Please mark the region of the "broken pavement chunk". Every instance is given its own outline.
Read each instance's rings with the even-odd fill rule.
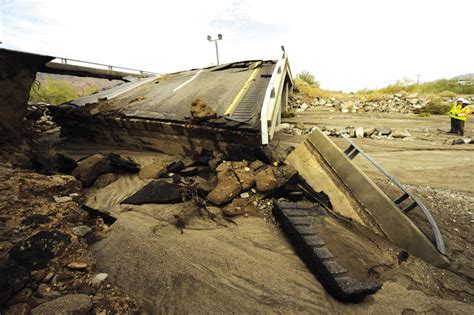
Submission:
[[[118,180],[119,176],[117,174],[111,173],[106,173],[97,177],[93,185],[97,188],[103,188]]]
[[[177,203],[182,202],[182,193],[179,186],[177,184],[171,183],[164,181],[154,181],[144,187],[133,195],[121,202],[123,204],[132,204],[136,205],[149,204],[160,204]]]
[[[112,169],[112,165],[109,159],[105,156],[101,154],[95,154],[77,162],[77,167],[73,170],[72,175],[81,181],[85,187],[92,185],[96,178],[100,175],[104,173],[110,172]]]
[[[177,173],[185,168],[184,162],[182,161],[175,161],[171,163],[167,166],[167,172],[173,173]]]
[[[374,282],[369,278],[363,279],[356,279],[362,274],[368,274],[365,258],[357,249],[357,240],[343,248],[350,248],[355,251],[347,254],[353,259],[357,259],[358,263],[349,267],[357,270],[348,270],[337,261],[344,256],[339,257],[332,250],[348,241],[343,237],[328,238],[324,240],[320,237],[320,233],[327,237],[326,227],[328,215],[323,208],[313,205],[303,206],[299,203],[275,201],[273,211],[275,217],[299,256],[324,287],[333,297],[342,301],[356,303],[362,301],[365,296],[375,293],[381,288],[381,284]],[[329,219],[341,228],[347,229],[333,219]],[[339,250],[341,256],[344,251]],[[356,254],[360,256],[355,258]]]
[[[190,166],[180,171],[180,175],[186,177],[193,176],[197,174],[198,172],[198,167],[196,166]]]
[[[191,104],[191,108],[190,111],[192,116],[195,120],[202,121],[214,118],[216,117],[216,113],[213,110],[213,109],[208,106],[205,101],[199,98],[198,98]]]
[[[157,179],[164,175],[167,171],[166,164],[163,162],[159,161],[153,163],[146,166],[141,169],[138,175],[140,179]]]
[[[110,153],[107,157],[108,157],[114,170],[118,170],[132,173],[136,173],[140,171],[140,165],[130,159],[127,159],[123,158],[119,155],[114,153]]]

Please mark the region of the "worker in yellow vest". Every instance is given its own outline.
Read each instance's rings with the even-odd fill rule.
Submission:
[[[462,108],[462,102],[465,100],[461,97],[459,97],[453,105],[449,112],[450,114],[451,122],[450,127],[451,125],[450,131],[447,133],[457,133],[456,126],[457,124],[456,115]]]
[[[462,108],[457,112],[455,116],[456,122],[456,129],[457,133],[461,136],[464,136],[465,123],[467,119],[467,118],[471,113],[471,109],[469,105],[469,101],[465,98],[462,102]]]

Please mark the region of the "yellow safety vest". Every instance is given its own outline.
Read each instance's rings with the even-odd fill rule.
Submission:
[[[453,118],[459,118],[455,115],[458,113],[459,113],[462,108],[462,104],[460,104],[454,103],[450,111],[450,117]]]
[[[458,114],[464,114],[464,116],[457,116],[453,118],[463,121],[466,121],[468,116],[471,114],[471,110],[470,106],[465,106],[465,107],[460,109],[458,112]]]

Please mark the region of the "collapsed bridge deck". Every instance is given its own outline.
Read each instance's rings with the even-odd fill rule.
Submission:
[[[56,121],[61,125],[63,134],[70,137],[78,137],[101,142],[119,144],[173,153],[191,151],[198,147],[224,150],[229,143],[255,147],[266,144],[262,139],[269,134],[267,127],[278,123],[282,106],[286,106],[288,91],[292,84],[289,74],[282,75],[282,67],[280,62],[272,61],[252,60],[201,69],[196,69],[129,82],[68,103],[62,106],[52,108]],[[190,113],[191,103],[200,98],[217,114],[215,118],[202,121],[193,120]]]

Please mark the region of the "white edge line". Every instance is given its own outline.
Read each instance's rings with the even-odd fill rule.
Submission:
[[[195,79],[203,70],[204,69],[200,69],[194,76],[187,81],[183,83],[174,89],[173,88],[173,92],[176,92],[177,91]]]
[[[131,85],[127,88],[121,91],[116,92],[116,94],[113,94],[106,98],[109,100],[114,98],[120,95],[147,83],[159,78],[159,76],[155,76],[136,82],[136,84]]]

